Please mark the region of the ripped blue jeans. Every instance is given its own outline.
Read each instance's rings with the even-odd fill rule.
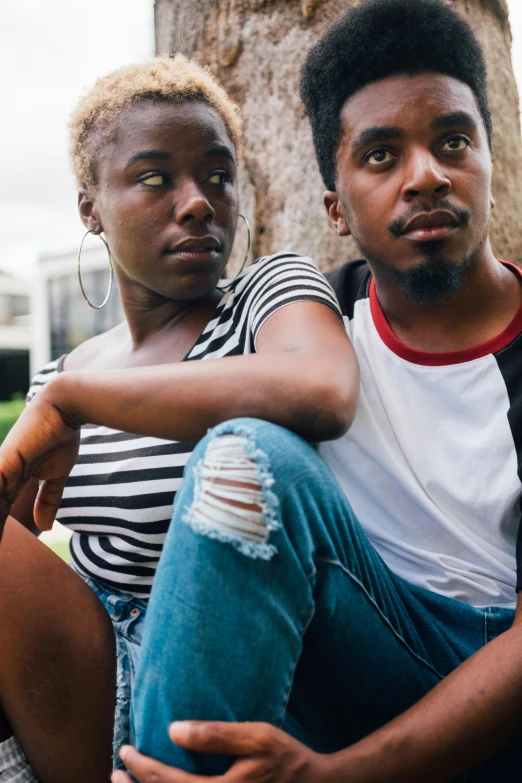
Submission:
[[[311,445],[278,426],[256,420],[240,419],[219,425],[197,446],[184,478],[154,584],[144,624],[142,655],[133,700],[133,732],[139,750],[174,766],[205,775],[223,773],[233,761],[229,758],[191,753],[171,744],[166,729],[172,720],[201,719],[264,721],[281,727],[317,751],[334,752],[359,740],[410,707],[464,660],[512,624],[514,611],[492,607],[483,611],[410,585],[390,572],[365,535],[329,469]],[[520,742],[464,778],[470,781],[514,780],[513,769],[522,769]]]

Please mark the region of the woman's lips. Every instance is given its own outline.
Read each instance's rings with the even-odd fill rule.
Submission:
[[[213,261],[219,256],[219,249],[208,248],[207,249],[195,250],[184,249],[168,251],[168,255],[178,258],[190,261]]]
[[[168,248],[167,253],[168,255],[190,261],[212,261],[216,259],[221,251],[221,246],[217,239],[208,236],[206,237],[192,237],[182,241],[173,247]]]

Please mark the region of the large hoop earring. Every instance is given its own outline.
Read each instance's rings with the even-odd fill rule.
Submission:
[[[108,244],[102,236],[94,231],[88,230],[84,235],[81,241],[77,259],[78,277],[81,292],[84,298],[90,307],[97,310],[102,309],[108,302],[112,292],[114,273],[112,259]],[[81,256],[83,244],[85,239],[88,234],[92,234],[99,237],[104,244],[108,252],[110,273],[109,286],[108,291],[101,305],[94,305],[89,299],[86,293],[82,282],[81,273]]]
[[[237,279],[242,272],[246,264],[250,250],[251,246],[251,232],[250,225],[247,219],[243,214],[239,213],[238,217],[242,218],[245,224],[247,231],[248,240],[246,253],[244,259],[240,268],[233,279],[227,284],[227,287],[232,285]]]

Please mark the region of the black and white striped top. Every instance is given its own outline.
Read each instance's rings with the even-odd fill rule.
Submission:
[[[194,444],[175,442],[117,431],[101,426],[87,424],[82,428],[79,458],[68,480],[57,518],[59,522],[72,529],[71,552],[73,564],[80,573],[112,587],[142,598],[148,597],[170,520],[175,493],[181,485],[184,468],[194,448]],[[259,259],[246,269],[233,283],[222,281],[223,295],[215,314],[187,355],[184,361],[254,353],[256,336],[261,326],[272,313],[288,304],[301,301],[313,301],[325,304],[340,314],[336,298],[330,286],[309,259],[285,253]],[[27,399],[32,399],[38,389],[60,372],[63,358],[49,363],[33,380]]]

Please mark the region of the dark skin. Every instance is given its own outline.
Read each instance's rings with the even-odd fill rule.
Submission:
[[[397,76],[370,85],[347,100],[341,114],[343,134],[337,153],[337,192],[326,192],[324,198],[327,213],[340,236],[352,234],[368,258],[380,259],[378,263],[370,261],[380,303],[395,334],[410,347],[425,351],[454,351],[477,345],[499,334],[510,322],[522,300],[521,288],[513,274],[496,261],[488,237],[492,206],[491,181],[492,165],[485,129],[473,95],[468,86],[450,77],[429,73],[413,77]],[[449,261],[457,262],[475,252],[476,257],[467,272],[465,283],[454,296],[431,307],[419,307],[398,289],[392,270],[402,271],[418,266],[436,244]],[[439,210],[442,200],[450,202],[454,212],[446,217],[447,236],[441,238],[417,237],[414,231],[396,236],[388,229],[393,220],[404,221],[417,209]],[[379,139],[364,143],[364,136],[377,128],[395,129],[396,134],[382,133]],[[465,209],[472,214],[467,225],[452,225],[455,213]]]
[[[371,84],[347,100],[342,111],[343,134],[337,153],[337,191],[324,193],[328,215],[340,236],[352,234],[369,260],[380,303],[395,334],[408,346],[425,351],[453,351],[471,347],[495,337],[508,325],[521,305],[522,295],[518,278],[494,258],[487,235],[493,202],[491,194],[491,159],[484,127],[471,89],[453,78],[432,72],[413,76],[397,75]],[[121,754],[129,770],[143,783],[200,783],[213,780],[223,783],[409,783],[450,783],[519,736],[522,716],[522,601],[519,597],[513,627],[481,649],[407,711],[351,747],[330,756],[316,754],[277,729],[267,725],[190,722],[173,724],[169,731],[172,741],[196,751],[233,754],[241,757],[225,776],[206,778],[169,768],[126,747]],[[473,256],[462,287],[452,297],[430,307],[417,305],[399,289],[393,270],[405,271],[423,263],[435,243],[449,263]],[[410,231],[397,236],[388,229],[398,219],[406,227],[414,212],[437,215],[436,226],[410,226]],[[113,774],[113,783],[130,783],[130,778],[121,772]],[[464,209],[471,214],[466,224],[455,219]],[[393,133],[374,132],[378,128],[393,128]],[[452,205],[441,210],[442,199]]]
[[[243,415],[260,417],[286,426],[313,440],[337,436],[347,428],[354,414],[359,380],[356,359],[339,318],[328,307],[313,303],[291,304],[271,316],[259,331],[256,354],[203,362],[181,362],[215,311],[219,298],[215,290],[232,250],[238,214],[235,150],[219,113],[202,103],[169,104],[147,102],[120,114],[115,136],[102,145],[97,162],[97,184],[79,192],[79,212],[86,229],[104,233],[110,247],[124,307],[125,323],[74,350],[66,359],[65,372],[45,386],[28,407],[0,449],[0,699],[0,740],[15,732],[41,783],[101,783],[110,779],[115,686],[114,634],[106,611],[83,581],[25,528],[51,528],[67,476],[77,459],[80,424],[89,422],[144,435],[193,442],[220,421]]]

